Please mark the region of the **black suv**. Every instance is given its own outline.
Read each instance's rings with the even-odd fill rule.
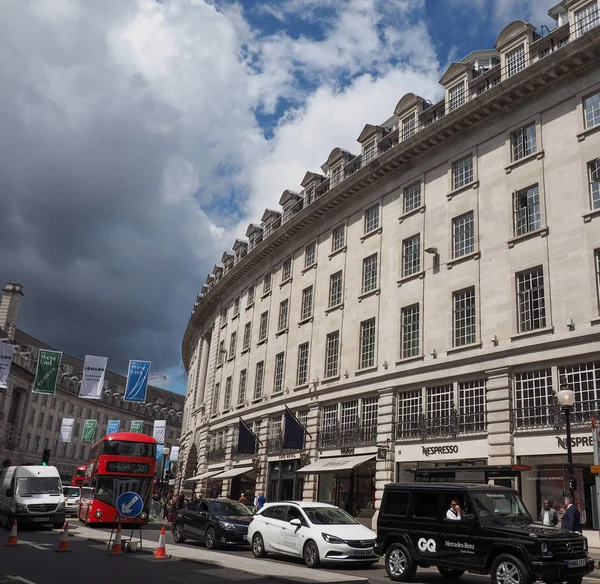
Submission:
[[[187,539],[197,540],[204,543],[209,550],[221,546],[233,546],[247,544],[248,527],[253,518],[252,512],[244,505],[236,501],[225,499],[201,499],[192,501],[184,508],[177,510],[172,523],[172,529],[175,542],[182,543]]]
[[[581,584],[584,575],[593,570],[593,560],[587,556],[587,539],[576,533],[535,524],[516,491],[499,486],[431,483],[394,483],[386,485],[378,519],[375,553],[385,556],[386,571],[392,580],[408,582],[413,578],[417,568],[435,566],[444,577],[458,578],[466,571],[481,574],[491,574],[492,584],[529,584],[539,579],[549,584],[565,581],[569,584]],[[459,520],[451,505],[452,501],[458,503],[461,510]]]

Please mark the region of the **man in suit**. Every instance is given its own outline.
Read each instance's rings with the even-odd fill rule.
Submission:
[[[555,527],[558,523],[558,515],[556,511],[552,506],[551,500],[545,499],[543,503],[543,507],[540,514],[539,519],[545,526]]]
[[[564,530],[568,530],[581,533],[582,529],[581,524],[580,512],[574,504],[573,498],[569,496],[565,498],[565,504],[566,510],[563,516],[562,521],[561,528]]]

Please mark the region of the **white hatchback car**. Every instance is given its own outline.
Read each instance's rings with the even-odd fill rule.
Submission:
[[[346,512],[336,506],[317,502],[283,502],[266,504],[254,517],[249,527],[248,536],[255,557],[264,557],[269,553],[290,555],[302,557],[306,566],[310,568],[316,568],[322,563],[347,562],[358,563],[366,566],[376,563],[378,559],[373,550],[377,534],[358,522]]]

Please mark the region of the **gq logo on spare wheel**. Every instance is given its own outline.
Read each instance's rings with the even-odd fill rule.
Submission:
[[[420,551],[425,552],[436,553],[436,544],[435,540],[431,539],[420,538],[418,541],[418,547]]]

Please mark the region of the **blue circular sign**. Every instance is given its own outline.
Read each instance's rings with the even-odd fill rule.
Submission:
[[[126,518],[133,518],[139,516],[143,509],[144,502],[141,496],[134,492],[129,491],[123,493],[118,497],[116,505],[118,511],[120,515]]]

